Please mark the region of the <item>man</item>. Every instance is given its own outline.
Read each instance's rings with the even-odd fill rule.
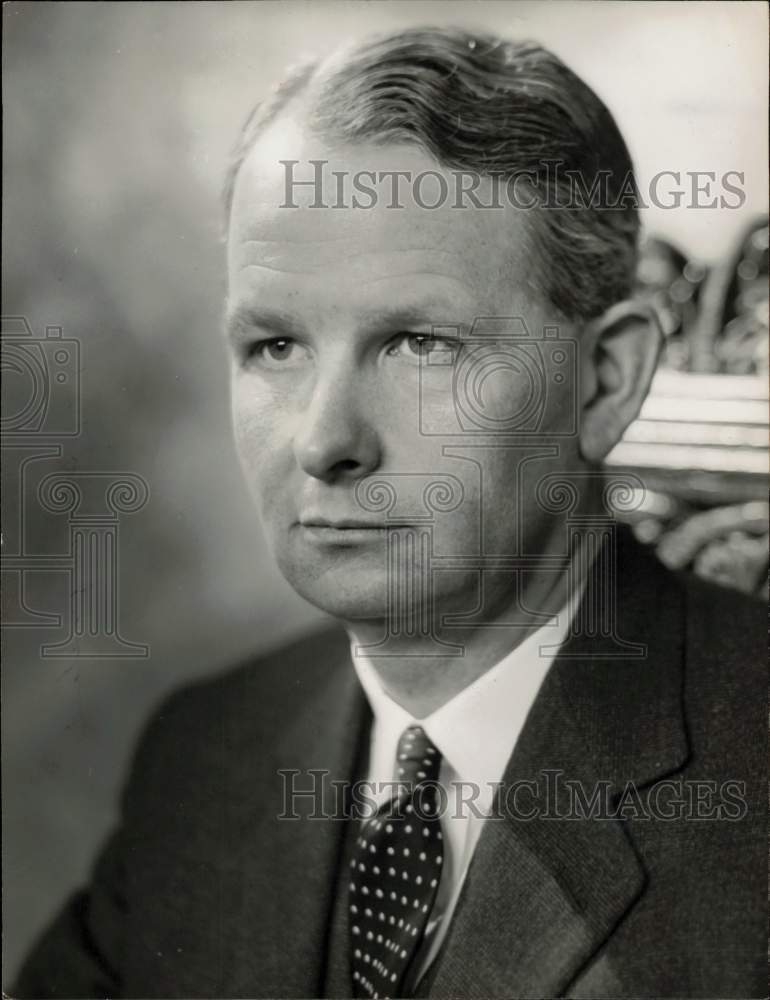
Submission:
[[[731,592],[672,575],[613,524],[601,462],[639,411],[655,368],[660,340],[654,317],[630,299],[638,223],[628,151],[606,107],[559,60],[541,48],[446,30],[423,30],[368,41],[296,72],[246,124],[228,183],[228,339],[237,448],[278,566],[298,592],[343,624],[173,696],[156,714],[141,740],[123,799],[123,820],[97,862],[91,888],[71,901],[28,959],[15,992],[18,996],[379,997],[687,997],[763,995],[766,946],[764,768],[766,695],[757,607]]]

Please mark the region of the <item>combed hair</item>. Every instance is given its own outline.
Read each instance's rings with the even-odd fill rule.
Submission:
[[[224,196],[228,217],[238,170],[257,139],[293,98],[308,92],[307,122],[313,130],[329,139],[383,143],[407,142],[423,148],[443,167],[507,179],[527,173],[538,177],[531,190],[538,203],[565,207],[539,207],[531,231],[539,266],[536,271],[539,290],[566,318],[587,320],[597,316],[631,292],[636,264],[639,227],[638,205],[630,155],[612,115],[595,93],[555,55],[534,42],[515,42],[457,29],[428,28],[406,30],[365,41],[327,62],[321,61],[300,66],[253,111],[243,128],[226,177]],[[606,186],[604,199],[575,201],[575,177],[587,192],[599,177]]]

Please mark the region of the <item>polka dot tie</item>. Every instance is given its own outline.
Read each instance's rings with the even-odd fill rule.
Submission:
[[[443,863],[442,836],[437,808],[437,783],[442,757],[419,726],[411,726],[404,732],[398,744],[395,779],[402,786],[361,828],[351,863],[349,892],[353,997],[387,998],[404,996],[402,987],[406,973],[421,943],[438,887]]]

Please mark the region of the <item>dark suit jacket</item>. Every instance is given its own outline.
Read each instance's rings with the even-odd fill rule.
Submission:
[[[584,635],[567,641],[546,677],[506,771],[503,789],[552,769],[590,789],[610,781],[615,799],[626,788],[626,819],[505,818],[486,822],[444,947],[419,993],[439,997],[757,997],[767,995],[766,812],[767,696],[764,617],[761,606],[735,593],[666,571],[651,554],[625,536],[619,556],[618,633],[626,642],[647,644],[647,657],[598,658],[603,639]],[[26,997],[306,997],[350,995],[342,869],[350,823],[320,819],[280,820],[284,787],[278,769],[324,769],[327,782],[360,775],[370,717],[341,630],[334,629],[171,696],[151,721],[139,745],[122,801],[122,822],[99,858],[90,888],[72,899],[33,950],[11,995]],[[662,818],[682,789],[693,799],[690,817]]]

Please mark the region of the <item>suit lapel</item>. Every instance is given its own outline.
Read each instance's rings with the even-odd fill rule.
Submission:
[[[621,532],[618,562],[623,572],[617,591],[616,638],[647,646],[643,657],[596,658],[603,642],[582,632],[564,645],[542,685],[505,774],[498,797],[497,815],[486,821],[447,938],[429,980],[429,996],[508,997],[561,996],[644,892],[646,874],[623,821],[614,818],[566,818],[577,787],[589,802],[594,791],[605,789],[611,806],[631,781],[638,789],[682,767],[688,754],[682,704],[682,595],[671,577],[629,536]],[[583,601],[602,587],[602,564],[596,561]],[[610,963],[603,963],[608,996],[612,994],[614,972]]]
[[[263,748],[256,733],[252,752],[260,753],[261,788],[242,789],[231,798],[237,803],[237,815],[230,815],[226,828],[233,831],[232,896],[240,905],[226,908],[233,920],[225,935],[231,967],[225,971],[226,996],[304,997],[321,995],[330,911],[336,884],[346,825],[342,818],[347,807],[338,788],[350,782],[362,744],[369,712],[350,662],[347,638],[342,634],[318,641],[317,656],[323,663],[312,670],[318,681],[308,685],[307,677],[298,674],[296,704],[283,707],[290,721],[275,747]],[[311,787],[311,772],[316,773],[318,796],[297,797],[287,811],[285,787],[305,790]],[[300,818],[277,818],[290,811]],[[339,818],[322,818],[327,812]]]

